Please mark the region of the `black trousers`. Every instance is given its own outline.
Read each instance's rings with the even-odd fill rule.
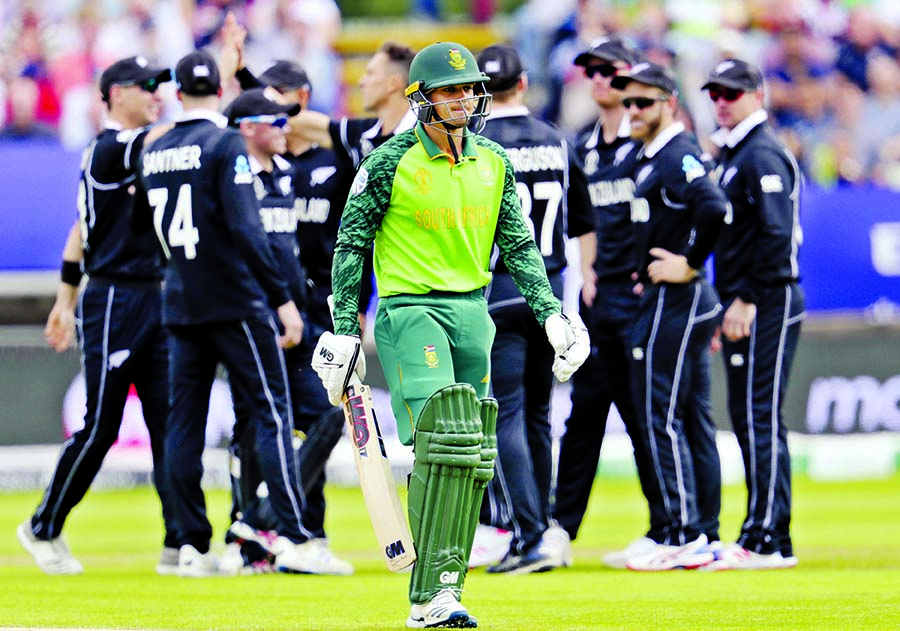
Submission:
[[[748,492],[747,513],[738,541],[744,548],[764,554],[779,552],[785,557],[794,555],[789,530],[791,515],[791,475],[786,426],[783,419],[782,406],[805,312],[804,294],[796,283],[766,289],[757,299],[757,315],[749,336],[737,342],[723,341],[723,355],[728,381],[728,403],[731,420],[741,448]]]
[[[40,540],[58,537],[69,513],[82,499],[96,476],[108,451],[117,439],[129,390],[133,383],[143,406],[143,415],[149,431],[154,469],[154,483],[161,500],[165,531],[164,546],[177,547],[175,514],[165,473],[164,442],[168,412],[168,340],[161,323],[162,295],[159,283],[139,282],[114,283],[91,278],[79,299],[77,324],[86,388],[85,426],[66,442],[51,481],[32,520],[32,530]]]

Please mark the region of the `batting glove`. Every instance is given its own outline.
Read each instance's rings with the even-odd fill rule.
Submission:
[[[354,375],[361,381],[365,378],[365,361],[359,337],[344,335],[335,335],[327,331],[321,335],[313,355],[312,366],[324,385],[331,403],[336,406],[341,405],[341,400]]]
[[[566,382],[571,376],[582,364],[590,354],[590,341],[587,329],[578,315],[552,314],[545,322],[545,330],[549,341],[556,355],[552,369],[559,382]]]

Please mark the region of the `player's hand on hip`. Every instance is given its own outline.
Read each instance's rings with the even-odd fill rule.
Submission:
[[[722,332],[727,339],[734,342],[749,336],[751,331],[752,326],[757,314],[757,308],[755,304],[745,302],[739,298],[735,298],[726,311],[722,323]]]
[[[292,348],[298,345],[301,341],[304,327],[303,322],[294,302],[290,301],[278,307],[277,313],[284,329],[284,334],[279,338],[279,343],[282,348]]]
[[[647,272],[652,281],[656,284],[665,282],[672,283],[687,283],[698,275],[698,271],[689,265],[685,256],[672,253],[662,248],[652,248],[648,253],[656,259],[648,265]]]
[[[545,331],[556,356],[552,368],[555,376],[561,382],[567,381],[589,356],[591,348],[588,332],[580,317],[576,314],[560,314],[552,314],[545,322]]]
[[[361,380],[365,378],[365,363],[360,340],[358,336],[338,335],[326,331],[321,335],[313,355],[312,366],[322,382],[327,392],[330,402],[337,406],[341,404],[341,399],[354,374]]]

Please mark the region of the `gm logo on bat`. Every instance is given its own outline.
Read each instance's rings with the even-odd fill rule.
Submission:
[[[353,422],[354,438],[360,456],[366,457],[367,453],[366,446],[369,440],[370,436],[368,428],[368,423],[366,415],[366,410],[362,395],[357,395],[350,398],[348,404],[350,405]]]
[[[385,554],[388,559],[392,559],[406,553],[405,548],[401,540],[397,540],[390,544],[385,547]]]

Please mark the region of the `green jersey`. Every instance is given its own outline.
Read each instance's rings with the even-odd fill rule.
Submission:
[[[491,281],[490,258],[495,243],[516,284],[540,322],[561,309],[547,279],[543,261],[522,215],[513,168],[503,149],[495,143],[466,129],[460,161],[451,165],[449,158],[427,135],[421,123],[415,128],[396,136],[369,155],[360,165],[343,214],[334,257],[332,278],[335,301],[335,333],[358,334],[357,308],[363,258],[374,240],[374,266],[379,297],[407,294],[420,295],[435,291],[466,293],[485,287]]]

